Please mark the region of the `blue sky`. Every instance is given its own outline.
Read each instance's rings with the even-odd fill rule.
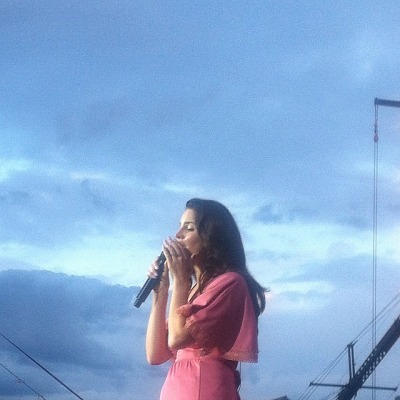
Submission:
[[[371,319],[374,97],[400,101],[399,4],[395,1],[245,1],[28,1],[3,1],[0,7],[0,271],[47,271],[81,278],[80,285],[90,285],[94,277],[97,284],[126,290],[142,285],[148,265],[159,252],[163,238],[174,234],[186,201],[192,197],[214,198],[226,204],[233,212],[242,231],[249,267],[260,282],[271,288],[268,311],[262,321],[261,365],[247,372],[252,378],[245,400],[263,400],[286,394],[296,399],[320,371]],[[399,293],[400,236],[399,189],[400,109],[379,107],[378,310]],[[140,325],[132,328],[135,337],[145,326],[146,312],[140,311]],[[103,344],[111,345],[103,331],[96,331]],[[129,330],[123,330],[124,341],[129,344]],[[134,360],[142,349],[137,345]],[[97,374],[90,370],[88,380]]]

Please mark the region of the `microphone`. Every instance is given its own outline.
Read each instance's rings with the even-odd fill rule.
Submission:
[[[163,273],[164,269],[164,264],[166,260],[166,258],[163,252],[161,252],[161,253],[157,260],[158,270],[158,274],[156,278],[154,278],[148,277],[148,278],[143,286],[139,292],[134,303],[134,306],[138,308],[140,307],[142,303],[146,300],[148,296],[153,289],[159,282]]]

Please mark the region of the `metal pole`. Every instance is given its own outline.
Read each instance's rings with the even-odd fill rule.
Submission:
[[[389,100],[383,99],[375,98],[374,103],[376,105],[392,107],[395,107],[400,108],[400,101]]]

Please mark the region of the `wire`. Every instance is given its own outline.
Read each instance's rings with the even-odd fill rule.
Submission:
[[[346,347],[312,382],[312,383],[298,399],[299,400],[308,400],[314,393],[320,385],[326,378],[334,369],[338,364],[342,360],[346,353]],[[375,319],[375,325],[378,321],[382,326],[383,320],[387,320],[392,313],[396,310],[396,308],[400,303],[400,293],[399,293],[393,297],[393,298],[377,315]],[[366,336],[370,329],[374,321],[372,321],[365,327],[361,331],[351,343],[352,344],[359,342],[362,338]],[[327,400],[335,397],[339,390],[340,389],[335,388],[322,400]],[[341,377],[340,381],[343,382],[346,374],[344,373]],[[365,347],[369,344],[367,343]],[[363,351],[365,348],[361,350]]]
[[[347,350],[343,350],[325,369],[320,375],[315,378],[312,382],[318,384],[322,382],[335,367],[343,357],[346,351]],[[310,385],[306,390],[299,398],[298,400],[306,400],[310,398],[313,393],[317,390],[317,385],[311,385],[310,383]]]
[[[24,385],[34,393],[38,396],[39,400],[40,399],[46,400],[44,396],[39,393],[30,386],[15,374],[8,368],[4,365],[1,363],[0,362],[0,366],[16,378],[18,383],[22,383]]]
[[[387,318],[387,315],[395,309],[400,303],[400,293],[396,294],[391,301],[383,308],[375,318],[375,322],[377,322],[383,319],[383,318]],[[353,341],[353,342],[357,342],[364,336],[371,326],[372,325],[374,321],[371,321],[356,337]]]
[[[357,337],[355,341],[357,341],[365,334],[366,330],[372,327],[372,350],[375,349],[377,340],[377,326],[378,316],[382,319],[390,304],[390,302],[377,316],[377,269],[378,265],[377,261],[378,245],[378,178],[379,156],[379,149],[378,145],[379,141],[378,128],[378,105],[400,108],[400,101],[383,100],[376,97],[374,101],[375,109],[374,134],[374,172],[373,205],[373,245],[372,278],[372,321]],[[333,368],[338,363],[338,358],[328,367],[326,371],[321,374],[318,383],[320,383]],[[315,390],[315,386],[313,389],[308,388],[304,394],[298,399],[301,400],[308,399]],[[376,387],[376,373],[374,369],[372,373],[372,386]],[[400,302],[399,298],[400,294],[391,301],[396,303],[393,307]],[[376,400],[376,392],[373,388],[372,393],[372,400]],[[315,379],[313,383],[318,381]]]
[[[378,145],[379,141],[378,130],[378,105],[375,101],[375,112],[374,135],[374,177],[373,210],[373,260],[372,283],[372,349],[374,349],[376,345],[376,313],[377,291],[377,252],[378,222],[378,168],[379,164],[378,159]],[[376,386],[376,374],[373,370],[372,377],[372,387]],[[376,396],[375,390],[372,390],[372,400],[375,400]]]
[[[2,337],[13,346],[28,358],[54,379],[70,392],[80,400],[84,400],[83,398],[76,393],[58,378],[32,357],[29,355],[4,335],[1,332],[0,335]]]
[[[372,348],[374,349],[376,345],[376,310],[377,288],[377,256],[378,218],[378,144],[379,140],[378,133],[378,105],[400,108],[400,101],[387,100],[375,98],[374,100],[375,110],[374,137],[374,183],[373,216],[373,266],[372,287],[373,285],[372,308],[373,321],[372,332]],[[372,376],[372,386],[376,386],[376,374],[374,369]],[[372,400],[375,400],[376,396],[375,390],[372,390]]]

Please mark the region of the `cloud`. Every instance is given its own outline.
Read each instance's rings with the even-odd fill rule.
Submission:
[[[28,160],[22,159],[12,159],[2,158],[4,159],[0,159],[0,182],[3,181],[7,180],[12,175],[19,172],[28,170],[31,168],[31,164]]]
[[[62,362],[81,365],[88,364],[101,367],[122,366],[119,362],[98,343],[90,338],[90,329],[95,326],[121,318],[127,315],[127,308],[120,299],[109,296],[115,288],[102,285],[98,282],[46,272],[37,273],[26,271],[4,271],[1,275],[2,302],[5,311],[2,322],[3,330],[13,337],[22,347],[29,348],[33,354],[39,354],[44,361],[53,362]],[[132,291],[126,290],[125,299],[128,303]],[[117,304],[108,304],[111,297]],[[111,323],[108,329],[112,329]]]
[[[46,367],[85,399],[96,398],[105,400],[130,398],[132,394],[156,400],[169,365],[154,367],[147,366],[144,355],[144,339],[150,303],[146,301],[140,309],[132,308],[132,302],[139,288],[107,284],[98,280],[46,271],[33,271],[10,270],[0,272],[0,300],[3,311],[0,316],[1,333]],[[260,317],[260,360],[257,365],[242,365],[243,398],[271,398],[275,394],[288,394],[290,398],[297,397],[320,372],[326,363],[333,359],[367,323],[370,306],[370,297],[362,259],[342,261],[341,267],[344,273],[336,274],[337,265],[309,266],[297,272],[297,278],[276,280],[268,299],[266,314]],[[65,390],[6,341],[2,338],[0,345],[2,352],[0,362],[41,394],[64,400],[69,397]],[[15,385],[12,376],[4,370],[0,374],[2,396],[8,400],[12,396],[29,395],[29,390],[22,385]],[[384,282],[388,294],[394,292],[400,267],[391,265],[381,265],[380,274],[392,277]],[[379,327],[378,337],[386,329],[384,325]],[[286,382],[292,382],[293,387],[289,388]]]
[[[25,172],[16,174],[10,179],[4,182],[1,189],[2,217],[2,240],[22,240],[26,243],[31,244],[36,243],[46,247],[77,234],[77,223],[84,224],[84,220],[91,214],[91,219],[97,213],[96,219],[100,225],[102,220],[112,217],[112,203],[95,192],[87,181],[79,182],[71,181],[61,172],[47,170],[42,165],[43,169],[35,168]]]
[[[80,392],[97,388],[115,387],[119,381],[126,386],[135,374],[134,370],[145,363],[143,343],[145,321],[143,313],[136,323],[130,305],[135,289],[119,286],[110,286],[96,280],[48,272],[8,270],[0,273],[1,302],[3,311],[1,315],[1,333],[38,361],[56,374],[63,377]],[[23,378],[24,373],[35,370],[33,363],[2,338],[2,361]],[[78,371],[89,378],[77,378],[74,371]],[[30,375],[24,376],[25,380],[30,381]],[[3,394],[10,390],[2,387]],[[39,390],[46,391],[46,385]],[[31,376],[38,377],[37,371]],[[16,386],[14,394],[20,390]],[[3,373],[2,380],[6,381]],[[63,388],[59,387],[58,392]]]
[[[336,327],[343,336],[367,317],[359,310],[370,304],[369,261],[372,252],[373,148],[373,97],[398,99],[398,16],[391,1],[365,3],[362,8],[345,2],[300,4],[296,2],[257,3],[207,2],[195,4],[108,2],[3,1],[1,6],[1,108],[2,132],[0,136],[0,269],[48,270],[100,278],[104,283],[141,284],[150,261],[158,254],[163,238],[173,235],[186,200],[194,196],[219,199],[233,211],[243,234],[250,269],[265,286],[271,286],[270,319],[266,318],[267,341],[278,345],[270,348],[273,372],[268,362],[248,371],[260,393],[284,391],[284,381],[294,385],[296,377],[304,381],[318,363],[315,343],[321,346],[320,361],[339,339]],[[51,347],[48,361],[86,389],[85,378],[101,387],[107,400],[120,399],[110,387],[124,387],[138,393],[141,380],[147,373],[154,381],[154,399],[164,374],[158,369],[135,371],[138,381],[133,378],[120,347],[109,345],[114,339],[130,347],[128,330],[143,335],[145,312],[132,323],[122,317],[112,332],[100,327],[102,319],[108,327],[114,323],[98,310],[99,320],[91,319],[78,304],[60,299],[78,297],[48,277],[40,279],[25,275],[40,287],[57,287],[59,307],[65,314],[65,328],[46,303],[42,313],[30,305],[45,328],[47,312],[65,345],[64,355],[43,331]],[[379,109],[379,247],[382,301],[398,289],[386,276],[396,277],[399,261],[398,174],[398,110]],[[23,315],[35,329],[36,341],[19,331],[20,339],[44,352],[45,344],[39,328],[20,298]],[[76,277],[72,285],[94,295],[98,287]],[[284,355],[286,366],[281,367],[281,350],[288,347],[286,340],[299,344],[299,349]],[[78,348],[96,368],[88,370],[71,349]],[[107,357],[122,366],[114,378],[107,368]],[[100,398],[93,385],[84,393],[93,398]],[[41,297],[31,286],[26,292],[38,302]],[[75,335],[75,343],[61,334],[63,330]],[[9,355],[14,363],[28,370],[28,366]],[[309,360],[309,370],[300,364],[304,359]],[[70,314],[63,302],[78,311]],[[108,355],[94,361],[96,352]],[[140,341],[132,351],[142,352]],[[252,390],[246,397],[257,400]],[[68,325],[77,322],[75,330]]]

